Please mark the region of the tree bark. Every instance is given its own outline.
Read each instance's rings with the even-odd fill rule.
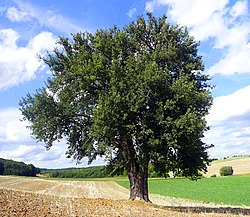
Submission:
[[[136,154],[135,150],[133,146],[132,140],[126,140],[128,141],[124,141],[121,145],[121,147],[126,154],[126,164],[128,176],[130,184],[130,198],[131,200],[135,200],[136,198],[140,198],[139,199],[147,202],[151,202],[149,198],[148,191],[148,166],[149,162],[148,158],[142,159],[139,160],[138,156]],[[140,160],[144,162],[142,164]]]
[[[143,166],[139,165],[134,159],[130,159],[132,160],[128,163],[128,169],[127,167],[128,172],[128,176],[130,183],[130,198],[131,200],[135,200],[136,198],[140,198],[138,199],[148,202],[152,202],[149,200],[148,189],[148,164],[147,164]]]

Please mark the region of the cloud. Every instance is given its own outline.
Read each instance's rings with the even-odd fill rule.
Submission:
[[[86,31],[82,27],[75,24],[69,19],[59,14],[54,10],[51,10],[38,7],[35,5],[25,2],[18,0],[15,1],[17,8],[16,7],[12,7],[8,9],[7,16],[12,22],[16,22],[25,21],[29,20],[33,22],[37,21],[41,26],[45,26],[61,32],[64,33],[70,34],[71,33],[75,33],[81,31]]]
[[[209,144],[211,143],[215,145],[215,147],[211,149],[209,153],[213,156],[217,157],[230,156],[237,154],[239,155],[250,154],[250,101],[248,100],[250,95],[250,85],[249,85],[229,95],[225,96],[216,97],[212,106],[210,113],[206,118],[208,124],[211,128],[211,130],[207,131],[205,135],[204,141]]]
[[[33,141],[33,145],[28,145],[24,144],[16,145],[14,150],[6,150],[7,148],[2,149],[0,152],[0,156],[1,158],[10,159],[17,161],[21,161],[29,164],[30,163],[34,164],[36,166],[41,167],[54,168],[59,167],[62,165],[60,164],[66,165],[73,160],[68,160],[65,155],[64,144],[60,144],[60,146],[54,146],[48,151],[45,150],[44,144]]]
[[[9,9],[8,7],[7,13],[7,17],[10,21],[15,22],[19,22],[26,21],[30,20],[30,16],[25,12],[24,11],[20,11],[16,8],[14,7],[10,7]]]
[[[250,27],[250,19],[248,11],[248,0],[240,0],[230,4],[229,0],[202,0],[204,1],[196,0],[154,0],[146,2],[145,10],[153,12],[157,8],[161,6],[169,6],[166,12],[168,17],[175,22],[188,27],[190,31],[190,34],[194,36],[196,40],[205,41],[209,39],[213,39],[213,48],[223,49],[225,51],[225,55],[216,63],[207,70],[207,71],[211,76],[218,73],[226,75],[237,73],[250,73],[250,65],[249,61],[250,57],[250,45],[249,41]]]
[[[14,108],[7,108],[9,109],[0,110],[0,143],[4,144],[6,143],[23,142],[29,140],[30,140],[30,135],[28,129],[25,127],[29,124],[26,122],[22,122],[20,121],[21,117],[21,113],[18,109]]]
[[[38,154],[43,151],[44,151],[44,148],[40,146],[30,145],[32,146],[24,145],[19,145],[17,149],[15,150],[6,152],[6,154],[7,158],[20,160],[25,159],[34,159],[36,156]]]
[[[250,101],[248,100],[250,95],[250,85],[238,90],[232,94],[225,96],[216,97],[211,108],[210,113],[206,118],[208,125],[216,125],[221,124],[222,121],[226,121],[234,117],[241,116],[246,115],[244,114],[250,113]]]
[[[75,165],[75,162],[70,159],[66,159],[65,153],[67,148],[66,141],[56,142],[53,147],[48,151],[46,151],[44,143],[38,143],[31,137],[29,129],[27,128],[28,122],[23,122],[19,120],[22,118],[21,113],[17,108],[9,108],[7,109],[0,110],[0,158],[12,159],[18,161],[22,161],[26,163],[31,163],[37,166],[42,167],[59,167],[62,165],[71,165],[69,166]]]
[[[89,165],[86,157],[82,160],[82,164],[76,166],[76,161],[72,159],[66,157],[65,153],[66,153],[68,145],[67,146],[66,140],[62,140],[59,142],[54,142],[53,146],[47,151],[45,147],[45,144],[41,142],[37,142],[31,137],[29,129],[25,126],[28,126],[28,122],[23,122],[19,120],[22,118],[21,113],[17,108],[10,108],[6,109],[0,110],[0,158],[10,159],[18,161],[22,161],[26,163],[31,163],[38,167],[45,168],[51,168],[74,167],[81,167]],[[92,165],[103,165],[104,163],[103,158],[97,158]]]
[[[7,150],[7,148],[0,148],[0,158],[11,159],[17,161],[21,161],[26,163],[35,165],[36,167],[45,168],[57,168],[80,167],[84,167],[88,166],[88,162],[87,158],[83,158],[80,164],[76,164],[76,161],[70,158],[66,158],[65,151],[66,153],[67,147],[65,141],[54,144],[49,151],[45,150],[43,143],[37,143],[33,142],[33,145],[29,145],[23,144],[17,145],[14,150]],[[104,165],[105,163],[103,159],[98,156],[97,159],[90,166]]]
[[[127,17],[128,15],[131,19],[133,17],[137,10],[135,9],[137,8],[131,8],[127,13]]]
[[[226,53],[219,62],[216,63],[208,69],[208,73],[211,75],[218,73],[225,75],[230,75],[236,73],[250,73],[250,45],[249,38],[250,30],[249,25],[250,27],[250,22],[248,22],[241,25],[235,27],[227,31],[227,34],[217,39],[217,43],[215,45],[216,48],[226,48]]]
[[[35,74],[40,68],[43,64],[38,58],[38,54],[42,55],[46,50],[51,51],[55,46],[56,38],[52,33],[48,32],[42,32],[37,35],[29,41],[25,47],[20,47],[16,44],[20,36],[17,32],[12,29],[0,29],[0,78],[1,76],[0,85],[0,91],[8,88],[30,80],[35,78]]]
[[[238,17],[243,15],[247,15],[248,14],[247,1],[243,0],[241,1],[237,1],[233,7],[232,7],[230,11],[230,16],[231,14],[232,19],[236,19]]]
[[[210,156],[219,158],[222,157],[238,155],[249,155],[250,153],[250,130],[249,126],[250,122],[248,118],[248,120],[244,119],[244,116],[239,116],[237,120],[233,120],[221,121],[221,125],[216,125],[211,127],[211,130],[210,130],[205,133],[205,138],[202,140],[208,144],[214,144],[214,147],[209,150],[209,152]]]

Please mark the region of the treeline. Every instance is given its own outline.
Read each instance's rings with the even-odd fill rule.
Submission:
[[[108,171],[107,171],[105,166],[93,166],[95,167],[81,168],[76,168],[58,169],[41,169],[41,174],[45,175],[52,178],[103,178],[108,176]]]
[[[0,175],[10,175],[27,176],[36,176],[36,174],[40,173],[40,169],[31,164],[26,164],[23,162],[19,162],[11,160],[7,160],[7,159],[0,158]]]
[[[81,168],[77,168],[57,169],[41,169],[40,173],[48,177],[53,178],[100,178],[118,176],[127,176],[127,172],[123,169],[115,170],[107,166],[92,166],[94,167]],[[154,169],[152,165],[150,165],[149,168],[149,177],[160,177],[159,173],[157,173]]]

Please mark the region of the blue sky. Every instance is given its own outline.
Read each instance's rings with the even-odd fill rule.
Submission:
[[[55,168],[75,166],[76,162],[71,159],[66,159],[65,152],[67,147],[65,141],[55,144],[49,151],[45,150],[43,143],[36,143],[26,127],[28,123],[20,122],[21,116],[18,107],[19,100],[28,93],[34,93],[35,89],[42,87],[50,73],[46,67],[36,56],[44,55],[46,50],[52,51],[59,36],[70,37],[70,33],[75,33],[81,31],[95,32],[96,29],[110,27],[114,25],[121,27],[136,19],[138,15],[144,15],[149,11],[158,16],[166,14],[170,23],[177,23],[188,27],[190,34],[200,41],[199,52],[202,56],[206,68],[204,72],[213,77],[210,84],[217,85],[212,92],[214,99],[214,103],[209,114],[206,118],[211,130],[206,132],[204,141],[216,146],[208,151],[211,157],[219,157],[250,154],[250,29],[249,2],[245,0],[149,0],[129,0],[125,1],[115,0],[44,0],[1,0],[0,5],[0,131],[0,157],[31,163],[39,167]],[[95,165],[103,163],[102,159],[97,159],[94,163]],[[87,166],[87,160],[84,159],[81,166]]]

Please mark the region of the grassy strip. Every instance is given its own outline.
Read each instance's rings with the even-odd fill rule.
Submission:
[[[217,177],[218,178],[204,178],[200,180],[196,181],[191,181],[187,179],[182,178],[174,179],[167,179],[149,180],[149,192],[165,196],[170,196],[180,198],[184,198],[198,201],[207,202],[211,202],[219,204],[235,205],[246,206],[250,206],[250,175],[245,175],[243,176]],[[129,188],[129,182],[122,180],[114,180],[119,184],[126,188]]]

